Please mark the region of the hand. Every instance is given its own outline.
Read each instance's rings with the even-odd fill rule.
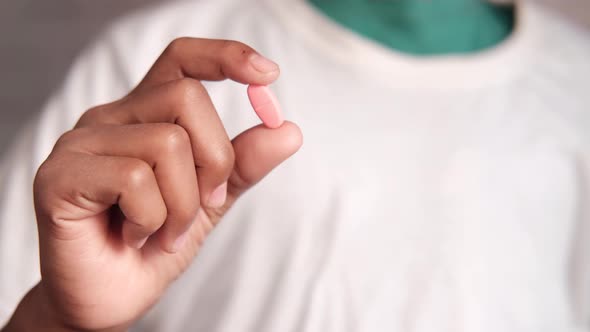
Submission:
[[[297,126],[287,121],[276,130],[258,126],[249,129],[230,141],[205,89],[199,80],[222,80],[228,78],[242,83],[265,85],[274,81],[279,75],[278,67],[264,59],[249,47],[239,42],[182,38],[171,43],[140,84],[123,99],[91,109],[82,116],[75,129],[60,137],[51,154],[38,171],[34,185],[35,205],[39,230],[42,280],[36,290],[47,303],[41,306],[52,310],[47,316],[56,317],[58,326],[86,330],[123,329],[138,318],[157,301],[169,284],[184,271],[197,253],[205,238],[239,196],[299,149],[303,138]]]

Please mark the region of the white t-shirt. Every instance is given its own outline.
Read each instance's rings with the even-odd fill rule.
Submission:
[[[133,15],[117,24],[78,59],[62,89],[49,102],[43,113],[16,141],[0,169],[0,320],[8,318],[23,294],[39,279],[36,228],[31,196],[32,178],[60,134],[70,128],[87,108],[120,98],[139,81],[169,41],[180,35],[234,39],[246,42],[281,65],[283,75],[273,86],[288,118],[300,125],[305,138],[303,149],[271,174],[239,201],[207,240],[200,254],[185,274],[171,286],[159,303],[134,327],[134,331],[287,331],[310,332],[378,331],[562,332],[590,331],[590,43],[583,32],[531,2],[519,3],[516,32],[498,47],[478,54],[423,58],[406,56],[379,46],[331,22],[302,0],[218,1],[179,1]],[[231,137],[257,123],[243,85],[226,81],[206,85]]]

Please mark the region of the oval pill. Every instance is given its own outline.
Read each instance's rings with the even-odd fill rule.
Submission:
[[[284,121],[281,109],[277,99],[268,86],[254,85],[249,85],[247,91],[250,102],[254,110],[266,127],[271,128],[277,128],[281,126]]]

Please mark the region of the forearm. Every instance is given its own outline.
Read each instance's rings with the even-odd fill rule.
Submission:
[[[30,290],[27,294],[21,301],[9,322],[0,332],[37,332],[41,331],[46,332],[80,332],[81,330],[65,326],[54,314],[46,295],[43,291],[42,287],[38,284]],[[123,332],[127,330],[126,328],[113,328],[100,331],[101,332]]]

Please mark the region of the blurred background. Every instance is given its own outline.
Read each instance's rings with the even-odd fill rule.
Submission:
[[[0,0],[0,154],[5,149],[23,123],[38,112],[46,99],[60,84],[70,64],[78,52],[92,41],[95,35],[116,18],[142,6],[173,0],[49,0]],[[542,2],[569,17],[590,31],[590,0],[528,0]],[[214,0],[193,0],[197,1],[216,1]]]

